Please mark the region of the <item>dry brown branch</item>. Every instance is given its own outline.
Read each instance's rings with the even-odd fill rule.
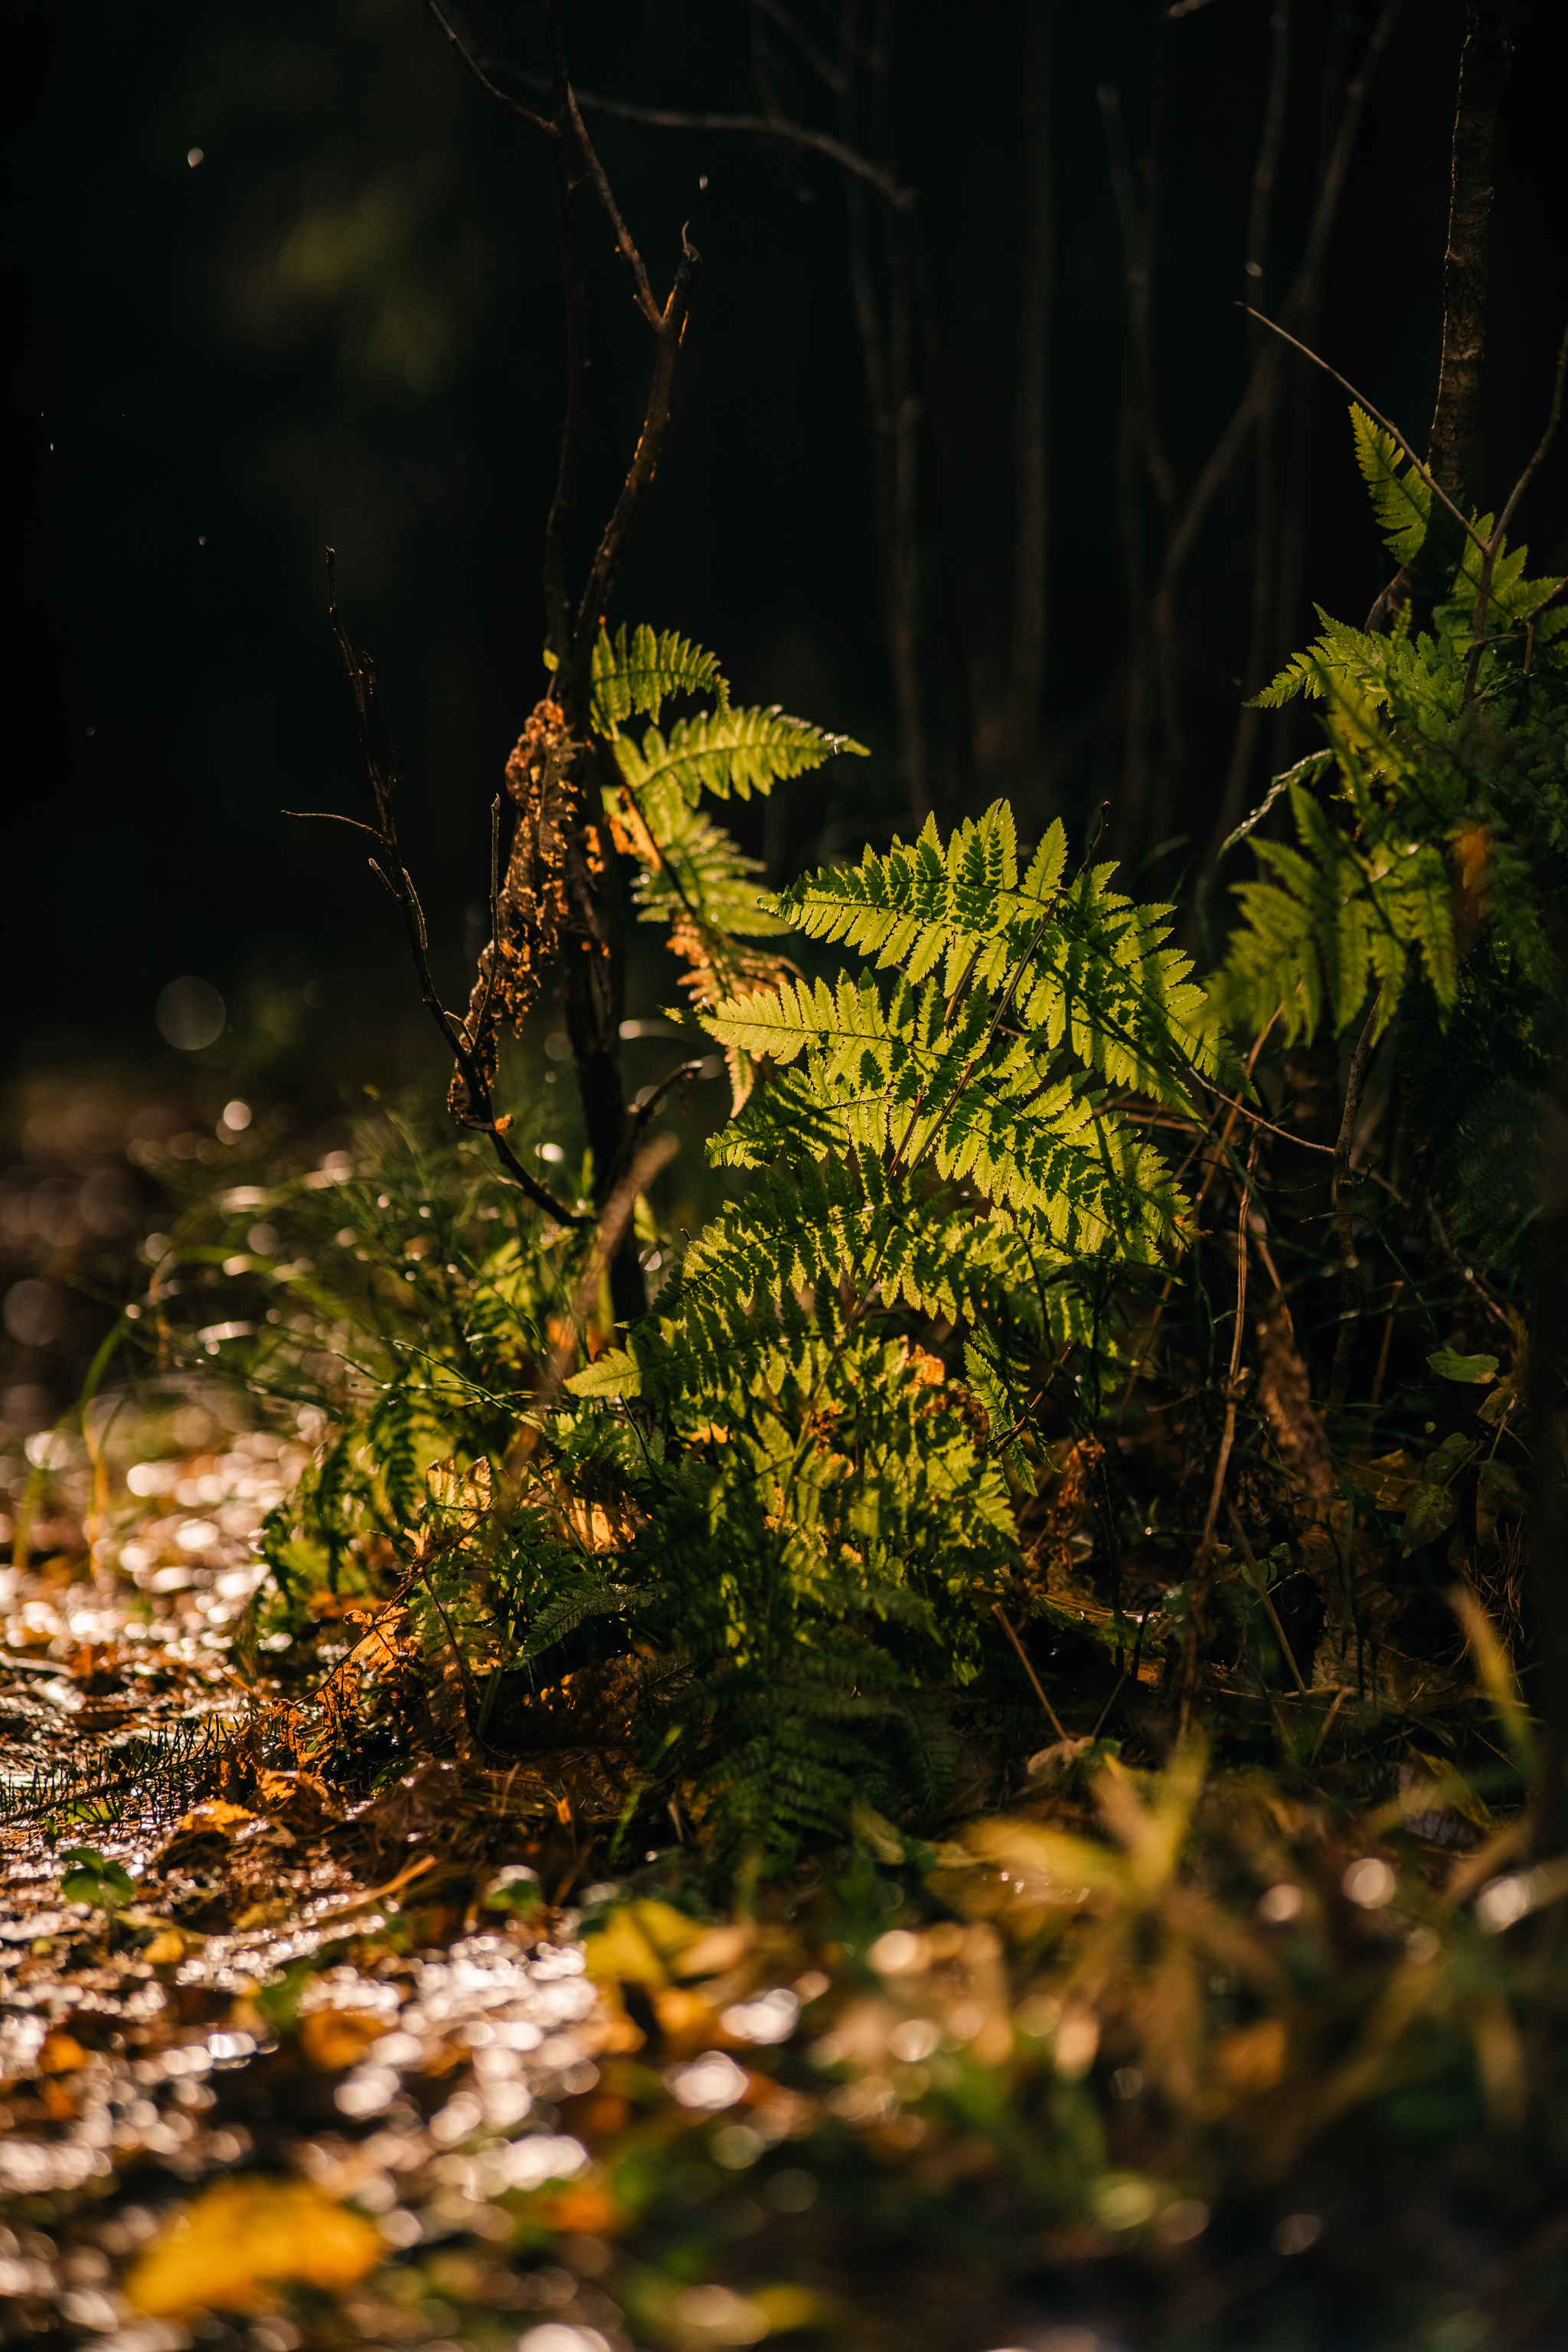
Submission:
[[[373,834],[382,854],[370,859],[371,867],[385,886],[402,915],[424,1003],[461,1071],[472,1111],[469,1125],[487,1135],[505,1171],[537,1205],[568,1226],[587,1221],[566,1208],[521,1164],[506,1140],[494,1109],[489,1076],[466,1027],[443,1007],[429,968],[427,932],[416,891],[402,858],[395,821],[396,776],[379,706],[373,662],[355,652],[340,620],[336,598],[334,550],[328,549],[329,619],[348,677],[363,760],[378,817],[375,828],[359,825],[357,820],[341,820]]]

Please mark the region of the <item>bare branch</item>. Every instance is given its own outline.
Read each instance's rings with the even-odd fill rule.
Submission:
[[[396,832],[394,796],[395,774],[389,759],[384,764],[374,742],[378,712],[373,664],[356,653],[340,620],[336,600],[334,551],[328,550],[329,617],[345,667],[356,715],[363,759],[380,819],[380,831],[374,835],[386,860],[370,859],[371,866],[386,886],[402,916],[424,1003],[462,1073],[469,1101],[479,1115],[472,1123],[477,1131],[486,1134],[504,1169],[535,1203],[564,1225],[576,1226],[591,1221],[566,1208],[521,1165],[504,1139],[504,1124],[495,1114],[487,1080],[466,1029],[443,1006],[429,969],[427,931],[418,897],[402,857]]]
[[[668,418],[670,383],[689,304],[690,289],[700,257],[682,229],[682,257],[659,323],[659,341],[644,421],[630,468],[597,549],[577,610],[573,649],[575,690],[585,698],[593,650],[621,550],[637,506],[653,478]]]
[[[1274,321],[1243,303],[1237,305],[1337,381],[1380,426],[1390,434],[1421,477],[1483,554],[1488,544],[1458,507],[1427,466],[1424,465],[1403,433],[1372,404],[1365,394],[1312,350]]]
[[[780,26],[826,86],[837,94],[842,94],[845,75],[780,0],[752,0],[752,5],[759,14],[768,16]]]
[[[568,79],[563,82],[564,104],[581,152],[623,258],[632,272],[638,308],[656,332],[662,331],[662,317],[641,257],[617,208],[611,186],[584,123],[577,99]]]
[[[706,113],[648,107],[579,88],[574,93],[577,105],[584,110],[662,129],[737,135],[809,149],[826,155],[853,175],[868,183],[899,209],[909,209],[916,202],[916,193],[844,141],[782,117],[732,113]],[[509,68],[526,87],[547,87],[541,76]]]
[[[1386,0],[1368,40],[1358,72],[1347,89],[1337,133],[1326,162],[1305,249],[1281,307],[1283,315],[1295,320],[1310,306],[1317,289],[1366,100],[1377,68],[1396,27],[1405,0]],[[1167,547],[1160,593],[1169,598],[1214,503],[1268,396],[1279,355],[1266,347],[1259,352],[1239,402],[1193,488]]]
[[[437,0],[426,0],[431,13],[467,68],[485,91],[519,120],[553,141],[559,134],[554,124],[512,98],[493,81],[451,25]]]

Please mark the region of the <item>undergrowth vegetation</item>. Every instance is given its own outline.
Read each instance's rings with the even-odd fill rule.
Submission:
[[[656,462],[697,257],[687,243],[667,303],[635,272],[657,352],[642,439],[576,604],[552,509],[544,688],[507,764],[492,826],[489,928],[462,1013],[447,1008],[396,826],[397,777],[373,671],[333,618],[362,731],[375,856],[452,1067],[446,1106],[372,1103],[349,1149],[188,1198],[96,1364],[75,1427],[37,1447],[12,1570],[68,1464],[94,1557],[117,1505],[100,1390],[124,1346],[148,1394],[199,1381],[288,1474],[138,1465],[142,1499],[242,1475],[268,1499],[202,1675],[225,1678],[219,1732],[161,1720],[118,1757],[10,1784],[8,1812],[46,1821],[58,1859],[95,1969],[229,2005],[218,2039],[297,2090],[342,2076],[300,2180],[212,2187],[127,2290],[148,2315],[262,2306],[281,2277],[322,2346],[398,2330],[321,2302],[384,2258],[352,2200],[391,2211],[405,2285],[444,2230],[505,2241],[515,2264],[571,2246],[641,2333],[675,2352],[791,2334],[975,2350],[953,2315],[932,2337],[871,2270],[973,2240],[999,2297],[1070,2293],[1154,2344],[1479,2347],[1444,2329],[1451,2286],[1501,2341],[1545,2343],[1568,2252],[1552,2188],[1567,2168],[1568,1631],[1562,1551],[1568,683],[1562,594],[1357,404],[1353,446],[1400,578],[1386,627],[1331,620],[1260,699],[1311,698],[1324,736],[1226,845],[1258,857],[1209,975],[1175,943],[1184,909],[1140,899],[1059,819],[1026,841],[1006,803],[769,889],[718,814],[864,750],[776,708],[737,706],[717,656],[674,633],[604,625],[620,541]],[[691,2212],[752,2168],[782,2216],[835,2183],[837,2238],[783,2277]],[[669,1203],[670,1102],[723,1071],[731,1107],[707,1144],[711,1213],[689,1232]],[[199,1801],[132,1879],[110,1835],[159,1775]],[[626,1022],[622,881],[674,998]],[[546,1050],[576,1076],[583,1149],[568,1161],[527,1072]],[[690,1050],[626,1103],[618,1051],[628,1028]],[[1325,2234],[1315,2314],[1296,2334],[1287,2266]],[[598,169],[557,55],[551,135]],[[34,2037],[38,2128],[81,2119]],[[526,2336],[535,2352],[600,2352],[588,2321]],[[1485,2259],[1429,2254],[1462,2210]],[[1377,2326],[1378,2246],[1402,2248]],[[286,2251],[322,2227],[318,2269]]]
[[[597,1875],[588,1948],[629,2035],[687,2013],[670,1919],[739,1911],[750,1950],[822,1935],[883,1989],[821,2044],[844,2087],[836,2110],[909,2165],[943,2112],[990,2144],[1018,2210],[1103,2243],[1178,2243],[1228,2198],[1331,2172],[1478,2196],[1477,2145],[1543,2179],[1563,2164],[1553,1696],[1527,1577],[1531,1489],[1559,1474],[1562,1420],[1531,1401],[1529,1265],[1562,1041],[1564,685],[1560,585],[1442,540],[1417,473],[1358,409],[1355,443],[1390,543],[1429,603],[1383,635],[1333,624],[1272,689],[1321,700],[1326,749],[1284,780],[1300,848],[1264,831],[1223,967],[1205,988],[1167,940],[1173,909],[1133,901],[1056,825],[1022,850],[1007,807],[766,893],[706,803],[770,788],[851,746],[776,712],[735,710],[712,656],[647,629],[597,640],[590,719],[605,823],[686,973],[693,1051],[726,1056],[733,1108],[709,1147],[731,1194],[695,1235],[660,1215],[659,1087],[630,1112],[619,1160],[544,1197],[415,1111],[373,1110],[351,1150],[313,1171],[193,1200],[128,1327],[163,1365],[201,1368],[316,1432],[315,1453],[259,1536],[268,1573],[234,1641],[251,1756],[366,1798],[395,1788],[412,1751],[454,1760],[494,1853],[516,1845],[550,1906]],[[463,1039],[494,1086],[498,1021],[526,1016],[549,976],[536,952],[552,874],[548,824],[510,867]],[[522,829],[567,777],[559,707],[545,702],[510,771]],[[528,1106],[493,1122],[513,1164],[550,1169]],[[618,1319],[610,1270],[631,1249],[653,1296]],[[316,1628],[345,1615],[358,1631],[330,1674],[310,1666]],[[952,2061],[898,2060],[928,2030]]]

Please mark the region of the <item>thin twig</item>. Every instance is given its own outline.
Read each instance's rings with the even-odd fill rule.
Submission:
[[[1256,1127],[1276,1135],[1301,1149],[1322,1152],[1332,1157],[1333,1147],[1318,1144],[1282,1129],[1254,1112],[1246,1105],[1228,1096],[1193,1066],[1189,1066],[1201,1085],[1221,1101],[1227,1103]]]
[[[916,190],[900,183],[896,175],[879,167],[847,142],[782,117],[730,113],[703,113],[648,107],[579,88],[574,93],[577,105],[585,110],[662,129],[743,136],[820,152],[854,176],[872,185],[896,208],[908,211],[916,202]],[[526,87],[547,87],[543,78],[509,68]]]
[[[636,510],[652,479],[668,420],[670,384],[689,305],[691,286],[700,257],[682,228],[682,256],[659,322],[658,341],[643,425],[627,475],[597,548],[578,607],[574,635],[573,658],[577,691],[585,698],[591,671],[592,648],[600,628],[620,552]]]
[[[1238,1545],[1268,1617],[1285,1661],[1301,1696],[1305,1697],[1309,1695],[1268,1585],[1251,1549],[1235,1505],[1227,1499],[1227,1515]]]
[[[525,107],[491,80],[480,63],[464,43],[445,15],[437,0],[426,0],[432,14],[464,65],[487,93],[524,123],[553,141],[558,135],[556,127],[552,121]]]
[[[1027,1677],[1058,1739],[1065,1742],[1068,1738],[1010,1620],[999,1601],[993,1604],[993,1611],[1016,1654]]]
[[[1298,318],[1305,311],[1315,296],[1370,86],[1401,15],[1405,0],[1387,0],[1368,39],[1357,74],[1348,87],[1336,136],[1325,163],[1306,246],[1282,306],[1284,316]],[[1166,550],[1160,594],[1169,598],[1214,502],[1268,398],[1276,359],[1267,349],[1259,352],[1237,407],[1194,484]]]
[[[1367,396],[1322,357],[1276,322],[1242,301],[1236,305],[1340,383],[1378,425],[1391,435],[1428,488],[1437,497],[1484,556],[1488,544],[1426,465],[1419,458],[1409,442],[1397,426],[1375,407]]]
[[[355,653],[339,617],[336,595],[334,550],[328,549],[329,621],[347,672],[363,761],[380,823],[375,835],[386,861],[370,859],[372,868],[384,883],[402,915],[424,1002],[462,1073],[478,1130],[486,1134],[507,1172],[534,1202],[563,1223],[574,1227],[590,1220],[566,1208],[522,1166],[507,1144],[493,1108],[489,1086],[465,1028],[443,1007],[429,968],[427,932],[417,895],[403,860],[396,832],[395,807],[395,771],[384,761],[375,740],[378,713],[374,666]]]
[[[1331,1372],[1330,1406],[1337,1411],[1344,1402],[1361,1300],[1352,1213],[1345,1190],[1363,1088],[1382,1000],[1381,990],[1373,1002],[1352,1056],[1343,1114],[1334,1150],[1331,1191],[1331,1212],[1342,1258],[1342,1317]]]
[[[575,1289],[572,1316],[554,1347],[531,1405],[532,1414],[541,1420],[551,1409],[561,1390],[582,1328],[585,1326],[597,1301],[600,1281],[616,1255],[640,1195],[679,1149],[676,1138],[667,1132],[653,1139],[639,1151],[628,1172],[614,1188],[598,1219],[593,1243]]]
[[[657,333],[663,332],[663,320],[640,254],[617,207],[611,186],[584,123],[577,98],[568,79],[563,84],[564,104],[581,152],[621,255],[632,272],[638,308]]]
[[[1248,1219],[1258,1139],[1255,1137],[1239,1197],[1237,1218],[1237,1296],[1230,1361],[1226,1389],[1226,1412],[1205,1526],[1188,1579],[1188,1600],[1183,1647],[1183,1684],[1180,1716],[1180,1736],[1186,1736],[1197,1686],[1202,1603],[1215,1531],[1235,1436],[1244,1332],[1249,1249]]]
[[[758,14],[768,16],[784,30],[825,84],[837,94],[843,89],[843,74],[789,10],[777,0],[752,0],[752,5]]]

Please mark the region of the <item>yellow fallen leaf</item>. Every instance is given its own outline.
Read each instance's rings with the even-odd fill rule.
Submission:
[[[350,2211],[310,2182],[242,2176],[215,2186],[185,2210],[170,2231],[141,2258],[127,2281],[126,2294],[134,2308],[151,2316],[169,2317],[205,2309],[256,2311],[273,2304],[275,2287],[289,2282],[330,2291],[347,2288],[365,2274],[386,2252],[378,2229],[362,2215]]]
[[[184,1958],[200,1942],[200,1938],[192,1939],[176,1927],[169,1927],[156,1934],[143,1949],[142,1957],[150,1966],[156,1967],[176,1964]]]
[[[339,2072],[358,2063],[370,2045],[387,2032],[387,2022],[380,2014],[363,2011],[341,2011],[326,2008],[311,2011],[302,2021],[300,2032],[300,2046],[312,2064],[322,2071]]]
[[[698,1940],[702,1932],[699,1924],[668,1904],[653,1899],[616,1906],[603,1922],[584,1938],[587,1972],[597,1981],[661,1985],[667,1981],[667,1964]]]

